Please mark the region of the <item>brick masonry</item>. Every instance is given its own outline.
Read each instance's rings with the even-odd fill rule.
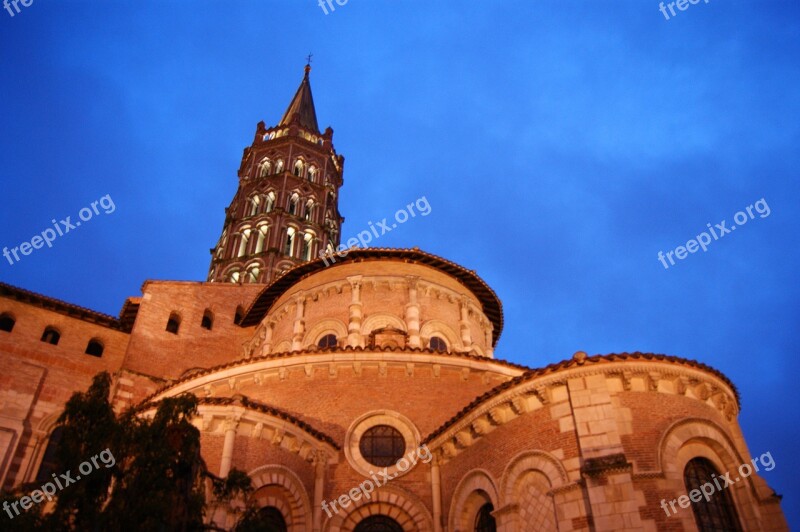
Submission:
[[[34,479],[54,421],[71,393],[85,389],[99,370],[114,374],[114,405],[118,409],[189,391],[202,399],[196,425],[202,432],[203,455],[212,470],[223,474],[233,466],[253,474],[258,502],[281,510],[291,530],[351,530],[359,520],[374,514],[390,515],[407,530],[472,531],[479,508],[491,502],[499,530],[695,530],[691,509],[667,517],[659,502],[686,493],[681,471],[691,456],[706,456],[724,473],[751,459],[736,419],[739,407],[736,391],[723,375],[698,363],[670,357],[639,354],[588,357],[582,353],[548,368],[530,369],[493,358],[493,321],[483,314],[486,294],[471,293],[460,280],[420,253],[415,260],[398,260],[375,251],[372,260],[323,266],[284,289],[253,327],[234,324],[236,313],[246,313],[265,285],[151,281],[144,284],[132,324],[11,291],[0,298],[0,312],[16,320],[12,332],[0,331],[0,454],[6,488]],[[330,516],[322,511],[321,501],[335,501],[369,478],[351,436],[370,424],[390,424],[403,433],[410,451],[425,442],[432,458]],[[744,530],[787,530],[777,498],[758,474],[730,489]],[[42,331],[50,325],[62,332],[58,346],[40,341]],[[83,353],[92,337],[102,340],[105,350],[100,358]],[[448,352],[435,352],[426,347],[434,334],[446,339]],[[330,332],[337,335],[338,346],[320,349],[316,342]],[[233,518],[217,508],[208,517],[227,527]],[[181,317],[177,335],[165,330],[170,314]],[[214,315],[210,331],[200,325],[207,309]]]

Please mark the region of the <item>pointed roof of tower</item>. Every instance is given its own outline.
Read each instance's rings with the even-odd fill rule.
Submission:
[[[319,129],[309,79],[310,65],[306,65],[304,77],[300,85],[289,106],[285,112],[279,124],[281,126],[289,125],[296,118],[301,126],[316,133],[319,133]]]

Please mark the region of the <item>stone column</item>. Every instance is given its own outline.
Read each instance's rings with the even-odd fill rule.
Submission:
[[[240,418],[239,416],[230,416],[224,421],[223,428],[225,433],[221,461],[219,477],[226,478],[231,468],[234,449],[235,438]]]
[[[352,276],[347,278],[350,284],[352,293],[351,302],[349,306],[349,315],[348,330],[347,345],[353,347],[358,347],[363,345],[363,338],[361,334],[361,327],[363,315],[363,309],[360,291],[362,283],[362,276]]]
[[[296,297],[296,314],[293,326],[292,345],[292,351],[297,351],[302,349],[303,347],[302,343],[305,330],[304,312],[305,302],[305,295],[301,292]]]
[[[322,529],[322,506],[324,490],[324,480],[327,463],[327,454],[323,451],[317,451],[314,456],[315,476],[314,490],[313,515],[313,532],[320,532]]]
[[[275,323],[270,321],[266,323],[265,328],[265,335],[264,340],[261,347],[260,355],[266,355],[270,353],[272,349],[272,342],[274,327]]]
[[[493,348],[492,343],[493,337],[491,324],[487,324],[484,329],[486,350],[485,349],[486,357],[493,358]]]
[[[441,489],[441,479],[440,470],[438,462],[438,457],[434,454],[431,464],[432,503],[433,509],[433,516],[434,532],[442,532],[441,520],[442,514]]]
[[[460,312],[460,319],[459,324],[460,328],[461,340],[465,350],[470,351],[472,346],[471,330],[469,323],[469,301],[467,297],[463,296],[459,304]]]
[[[421,348],[420,327],[420,311],[417,296],[417,290],[418,277],[412,276],[407,276],[408,296],[408,302],[405,306],[405,319],[408,335],[408,346],[414,348]]]

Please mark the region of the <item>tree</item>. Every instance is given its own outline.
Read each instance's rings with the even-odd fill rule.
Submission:
[[[251,479],[244,473],[234,468],[224,480],[209,472],[201,455],[200,432],[190,421],[197,413],[197,398],[190,394],[164,399],[155,405],[144,405],[116,416],[109,401],[111,378],[106,372],[96,375],[88,392],[76,393],[71,397],[58,421],[63,433],[56,452],[59,471],[72,473],[77,480],[58,492],[53,510],[43,515],[39,505],[10,521],[5,513],[0,519],[0,529],[7,530],[101,531],[105,530],[180,531],[186,532],[212,529],[203,522],[208,492],[215,504],[232,504],[237,500],[242,523],[258,527],[258,514],[252,506],[242,505],[252,491]],[[0,505],[5,500],[12,502],[40,487],[28,485],[0,497]],[[76,472],[88,463],[93,466],[92,471],[77,478]],[[155,406],[156,411],[152,418],[143,417],[142,412]]]

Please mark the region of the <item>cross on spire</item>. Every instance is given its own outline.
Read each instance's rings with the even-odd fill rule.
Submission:
[[[310,66],[311,62],[312,62],[313,54],[309,53],[309,55],[307,57],[307,65],[305,66]]]

